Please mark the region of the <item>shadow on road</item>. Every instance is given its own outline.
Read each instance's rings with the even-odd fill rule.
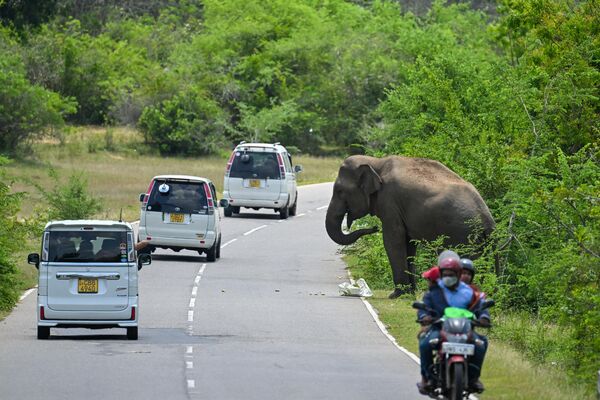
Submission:
[[[159,261],[167,261],[190,262],[206,262],[206,257],[196,256],[185,255],[171,254],[152,254],[152,259]]]

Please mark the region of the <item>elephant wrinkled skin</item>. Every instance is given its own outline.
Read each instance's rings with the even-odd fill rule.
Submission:
[[[331,239],[342,245],[350,245],[363,235],[376,232],[378,228],[360,229],[347,234],[342,231],[342,222],[345,216],[349,230],[353,221],[368,214],[376,216],[381,220],[384,245],[391,265],[396,290],[389,297],[396,297],[409,285],[414,288],[414,277],[407,259],[415,254],[416,249],[411,240],[433,240],[442,235],[448,237],[446,245],[455,245],[468,242],[468,237],[473,231],[473,221],[479,221],[486,237],[490,235],[495,225],[489,210],[481,196],[473,186],[438,161],[428,159],[394,156],[379,158],[358,155],[349,157],[343,162],[334,185],[333,193],[326,216],[326,230]]]

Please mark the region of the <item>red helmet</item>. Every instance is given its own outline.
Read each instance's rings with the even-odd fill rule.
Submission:
[[[445,258],[440,262],[439,266],[440,272],[444,270],[449,269],[453,271],[458,275],[460,275],[462,270],[462,265],[461,267],[460,261],[454,258]]]

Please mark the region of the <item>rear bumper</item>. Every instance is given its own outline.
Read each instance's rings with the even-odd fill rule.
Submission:
[[[200,239],[196,238],[192,239],[182,238],[176,238],[148,235],[145,227],[140,226],[139,231],[139,236],[140,240],[145,240],[150,236],[149,244],[156,247],[187,249],[206,249],[210,248],[214,245],[216,238],[216,233],[213,231],[208,231],[204,239]]]
[[[47,300],[47,296],[38,296],[37,318],[38,326],[61,327],[132,327],[138,325],[139,311],[137,296],[129,296],[128,305],[125,309],[114,311],[87,311],[83,310],[71,311],[62,311],[52,310],[48,305]],[[44,307],[45,318],[41,319],[40,311],[41,307]],[[132,308],[135,308],[135,318],[131,320]]]
[[[277,209],[282,208],[288,204],[288,199],[289,195],[286,193],[280,193],[278,200],[265,200],[247,199],[241,198],[237,196],[232,199],[230,194],[228,191],[224,191],[223,198],[227,199],[230,204],[230,206],[234,207],[259,208],[270,208]]]

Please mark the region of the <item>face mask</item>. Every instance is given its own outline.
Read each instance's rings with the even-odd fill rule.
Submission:
[[[457,283],[458,279],[457,277],[453,276],[447,276],[442,278],[443,284],[448,288],[452,287],[453,286]]]

